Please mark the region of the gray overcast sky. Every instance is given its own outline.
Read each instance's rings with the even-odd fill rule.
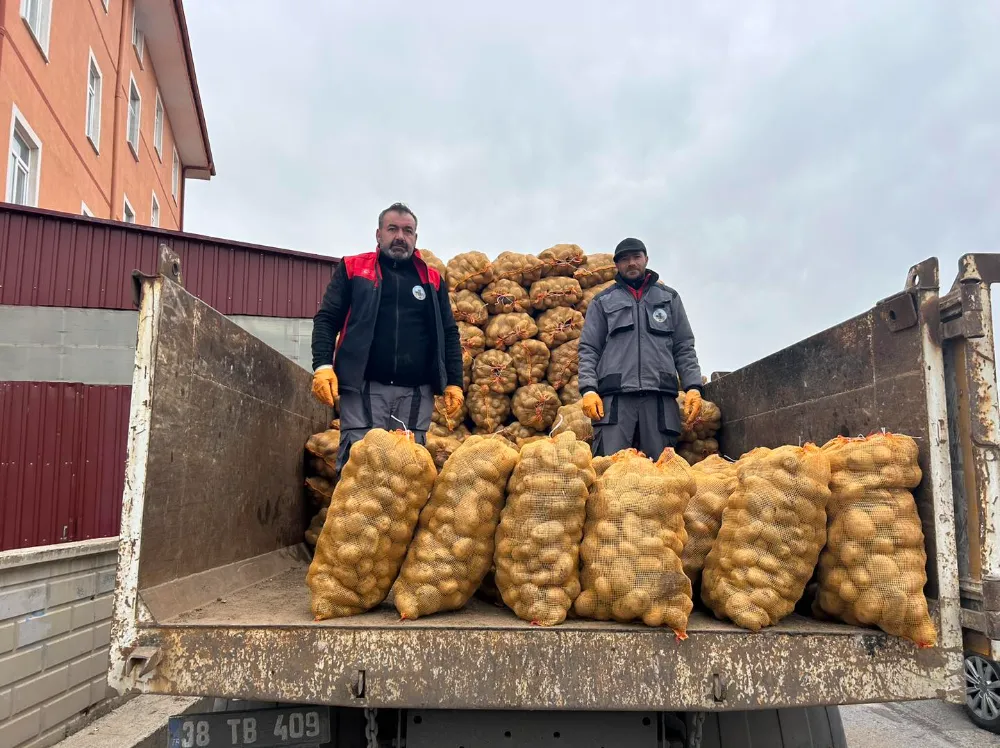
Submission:
[[[190,231],[338,256],[371,249],[378,210],[399,199],[419,215],[420,244],[447,258],[463,250],[536,252],[557,242],[576,242],[589,252],[608,251],[625,235],[642,237],[650,251],[650,266],[681,293],[695,329],[704,370],[733,369],[854,315],[901,288],[909,266],[930,255],[941,257],[943,285],[951,285],[960,253],[1000,250],[1000,3],[837,0],[807,3],[748,0],[725,2],[586,2],[294,2],[295,12],[277,13],[274,0],[242,0],[238,3],[187,2],[186,9],[218,175],[209,183],[189,182],[186,227]]]

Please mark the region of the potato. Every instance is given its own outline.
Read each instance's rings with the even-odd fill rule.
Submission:
[[[426,447],[430,453],[438,470],[443,468],[447,460],[451,455],[463,442],[458,439],[450,436],[440,437],[428,433],[426,440]]]
[[[529,295],[534,309],[542,311],[559,307],[575,307],[582,299],[582,290],[579,283],[575,279],[568,277],[552,277],[537,281],[530,286]]]
[[[577,304],[576,309],[583,314],[586,314],[588,307],[595,297],[615,284],[614,279],[588,288],[583,289],[581,301]]]
[[[617,272],[617,268],[613,260],[613,253],[599,253],[586,256],[583,263],[574,272],[573,276],[578,282],[583,290],[613,281]]]
[[[489,315],[496,315],[515,312],[524,313],[530,313],[533,308],[530,298],[526,290],[514,280],[504,279],[499,279],[488,285],[481,294],[482,300],[485,304]]]
[[[821,556],[819,571],[819,593],[813,607],[817,613],[830,615],[852,624],[875,625],[890,634],[910,639],[920,646],[933,646],[936,642],[936,631],[929,617],[923,590],[926,583],[924,540],[919,516],[911,491],[921,479],[916,442],[909,437],[886,433],[876,433],[867,438],[834,438],[823,447],[832,467],[830,484],[832,493],[829,508],[829,541]]]
[[[574,244],[557,244],[539,253],[538,257],[542,263],[542,277],[565,276],[572,277],[577,268],[585,262],[585,254],[579,246]]]
[[[544,438],[523,447],[507,486],[508,497],[496,533],[496,584],[504,601],[520,618],[542,625],[554,625],[562,622],[580,591],[577,567],[588,493],[596,478],[591,462],[590,448],[571,433],[564,433],[554,438]],[[556,558],[556,562],[535,573],[528,569],[529,562],[543,557]]]
[[[567,384],[573,376],[578,375],[579,364],[578,355],[579,340],[575,339],[557,347],[552,350],[546,376],[547,382],[554,388],[558,390]]]
[[[503,426],[511,411],[511,402],[508,396],[495,393],[488,384],[473,384],[469,389],[466,396],[470,418],[479,427],[489,433],[495,432]]]
[[[494,536],[504,502],[506,484],[518,460],[518,453],[502,438],[473,436],[456,449],[435,481],[430,499],[421,511],[417,530],[403,563],[394,590],[394,604],[403,619],[411,619],[441,611],[458,609],[465,605],[483,581],[493,562]],[[434,559],[429,568],[423,558]]]
[[[535,322],[527,313],[511,313],[503,314],[490,318],[485,329],[485,343],[488,347],[504,351],[519,341],[526,340],[535,336],[538,332],[538,328]]]
[[[381,603],[388,594],[412,537],[420,511],[428,500],[437,472],[430,454],[425,448],[414,443],[412,434],[373,429],[354,445],[340,481],[335,489],[306,579],[311,592],[311,609],[317,620],[362,613]]]
[[[525,443],[545,437],[545,435],[534,429],[524,425],[517,421],[514,421],[503,429],[500,433],[520,449]]]
[[[321,507],[312,519],[309,526],[305,532],[304,537],[305,541],[309,546],[314,548],[322,531],[328,511],[328,507]]]
[[[427,433],[429,436],[433,435],[439,437],[453,437],[457,439],[461,442],[465,440],[470,434],[468,427],[464,424],[460,424],[454,429],[449,429],[447,426],[435,423],[433,423]],[[464,405],[463,412],[465,412]]]
[[[477,327],[464,322],[457,322],[460,338],[460,343],[463,353],[463,366],[465,356],[469,356],[471,362],[486,349],[486,339],[482,330]]]
[[[493,263],[495,280],[509,280],[520,286],[528,286],[541,278],[543,264],[541,260],[533,255],[510,252],[502,252]]]
[[[332,480],[319,476],[309,476],[305,480],[306,493],[315,504],[319,507],[324,507],[329,505],[337,483],[336,479]]]
[[[565,405],[559,408],[552,425],[551,435],[555,436],[566,431],[572,431],[578,439],[588,444],[592,443],[594,434],[593,429],[593,422],[583,411],[582,406],[579,402],[571,405]]]
[[[573,309],[565,307],[557,307],[544,312],[539,317],[537,323],[537,331],[538,339],[551,349],[580,337],[584,321],[583,315]]]
[[[508,353],[498,350],[488,350],[476,357],[473,366],[472,378],[474,384],[488,386],[493,393],[505,395],[514,392],[517,388],[518,381],[513,359]]]
[[[493,267],[487,256],[480,252],[471,251],[459,254],[447,262],[447,270],[448,281],[450,291],[469,290],[476,293],[493,280]]]
[[[481,328],[488,320],[488,313],[486,305],[480,297],[475,292],[468,290],[449,293],[454,318],[458,321],[467,323]]]
[[[545,378],[547,369],[550,359],[550,350],[544,343],[538,340],[523,340],[513,344],[510,348],[510,352],[518,377],[518,381],[521,386],[539,383]]]
[[[693,467],[696,490],[684,513],[685,526],[688,534],[688,541],[683,550],[682,559],[684,570],[693,583],[698,582],[707,556],[719,532],[725,507],[737,484],[735,465],[714,454]],[[758,563],[757,554],[754,554],[754,564]]]
[[[559,391],[559,395],[561,402],[565,405],[575,404],[581,400],[582,396],[579,390],[579,384],[578,375],[574,374],[570,379]]]
[[[521,424],[540,431],[546,430],[552,425],[560,405],[558,394],[552,387],[546,384],[534,384],[519,388],[513,396],[512,411],[514,415]]]
[[[335,466],[340,440],[340,433],[339,429],[331,429],[310,436],[306,443],[305,448],[308,453],[324,460],[332,470]]]

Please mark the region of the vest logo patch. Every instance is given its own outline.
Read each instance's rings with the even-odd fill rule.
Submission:
[[[426,292],[422,285],[417,285],[412,288],[412,293],[415,298],[420,301],[425,300],[426,296]]]
[[[667,318],[667,312],[662,308],[657,308],[653,313],[652,317],[656,322],[661,324],[665,322]]]

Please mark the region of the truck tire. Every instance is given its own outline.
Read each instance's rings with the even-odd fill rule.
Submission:
[[[847,743],[838,707],[832,706],[706,713],[702,729],[700,748],[847,748]],[[693,734],[689,733],[688,747],[694,748]],[[687,721],[690,731],[693,721],[693,715],[689,715]]]
[[[966,683],[966,711],[971,721],[982,729],[1000,734],[1000,666],[994,661],[976,652],[966,651],[964,658],[964,672]]]

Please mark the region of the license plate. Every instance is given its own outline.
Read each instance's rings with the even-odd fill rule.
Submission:
[[[240,747],[267,748],[285,746],[318,746],[331,740],[329,707],[288,707],[286,708],[181,715],[170,717],[168,724],[168,748],[227,748]]]

